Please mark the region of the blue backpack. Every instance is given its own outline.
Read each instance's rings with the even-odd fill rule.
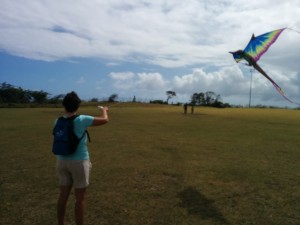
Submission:
[[[78,145],[86,133],[87,133],[88,137],[88,138],[90,142],[90,137],[88,132],[87,131],[87,129],[79,139],[74,132],[74,127],[73,122],[76,117],[78,117],[78,115],[74,115],[74,116],[67,118],[63,117],[59,117],[53,130],[53,135],[54,137],[52,149],[53,154],[58,155],[69,155],[75,152]]]

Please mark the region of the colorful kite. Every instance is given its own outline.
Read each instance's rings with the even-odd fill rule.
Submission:
[[[251,40],[250,41],[244,50],[239,50],[235,52],[229,52],[234,55],[233,56],[235,60],[237,63],[243,59],[247,61],[248,62],[248,66],[252,66],[259,72],[267,78],[273,85],[278,92],[288,101],[295,104],[299,104],[292,101],[285,96],[283,91],[277,83],[267,75],[265,71],[257,64],[257,62],[260,58],[269,48],[277,39],[282,32],[288,28],[282,28],[284,29],[280,29],[269,32],[256,37],[255,37],[253,33]]]

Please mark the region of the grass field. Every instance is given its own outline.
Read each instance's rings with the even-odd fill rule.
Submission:
[[[89,129],[92,141],[89,145],[91,160],[93,165],[87,202],[86,224],[95,225],[218,225],[224,224],[241,225],[296,225],[300,223],[300,110],[268,109],[228,109],[196,108],[194,115],[184,115],[182,107],[170,106],[151,106],[119,105],[110,109],[110,123],[104,126]],[[53,120],[61,113],[63,109],[40,108],[42,109],[0,109],[0,141],[1,156],[0,167],[1,171],[0,190],[0,225],[56,225],[56,204],[58,189],[55,167],[55,158],[51,152]],[[73,195],[68,204],[67,220],[74,225],[73,212]],[[97,115],[98,111],[95,107],[82,107],[79,113]]]

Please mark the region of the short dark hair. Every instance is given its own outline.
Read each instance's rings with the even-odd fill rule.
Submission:
[[[67,93],[65,97],[64,98],[62,103],[64,107],[67,112],[73,112],[77,111],[78,107],[79,108],[81,101],[77,94],[73,91],[68,93]]]

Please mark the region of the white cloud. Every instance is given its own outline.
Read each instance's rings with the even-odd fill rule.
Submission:
[[[139,79],[136,81],[135,86],[140,89],[145,90],[151,91],[164,90],[166,87],[167,81],[165,81],[160,73],[138,73],[137,75]]]
[[[125,90],[129,90],[134,89],[140,91],[154,91],[164,89],[166,86],[167,81],[164,80],[161,74],[157,73],[141,73],[135,74],[132,72],[121,72],[115,73],[117,72],[113,72],[109,74],[109,76],[113,81],[113,86],[118,89]]]
[[[120,73],[112,72],[109,74],[109,78],[110,77],[114,80],[122,81],[125,80],[131,79],[136,75],[132,72],[122,72]]]
[[[135,0],[126,1],[120,0],[107,1],[95,0],[79,0],[75,2],[70,1],[48,0],[38,1],[2,0],[0,16],[0,48],[9,53],[27,58],[43,60],[57,60],[75,57],[99,57],[109,59],[125,61],[145,62],[166,67],[177,67],[204,63],[223,62],[225,57],[225,53],[232,49],[244,47],[253,32],[261,33],[274,29],[291,25],[299,25],[300,4],[299,0],[283,1],[277,1],[275,5],[273,0],[254,1],[238,0],[200,1],[196,0],[178,1],[168,1],[164,0],[154,1],[147,0],[143,1]],[[291,49],[294,56],[298,55],[299,48]],[[296,34],[291,41],[299,38]],[[279,21],[273,18],[281,18]]]
[[[135,76],[136,75],[132,72],[111,72],[111,73],[107,75],[112,79],[113,83],[113,87],[114,87],[119,90],[130,90],[133,86],[133,79]]]
[[[193,73],[180,76],[175,76],[173,81],[174,83],[174,88],[177,92],[186,94],[187,93],[191,94],[196,92],[198,93],[200,92],[213,91],[224,96],[234,95],[240,93],[244,89],[247,84],[247,80],[239,68],[237,66],[233,67],[225,67],[218,70],[214,72],[206,72],[201,68],[193,70]]]

